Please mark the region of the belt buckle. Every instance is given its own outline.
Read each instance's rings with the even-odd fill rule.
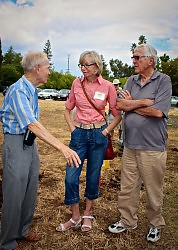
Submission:
[[[93,129],[95,128],[95,124],[90,124],[90,128]]]

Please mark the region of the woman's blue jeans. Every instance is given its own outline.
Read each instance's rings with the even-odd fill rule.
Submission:
[[[79,188],[80,176],[83,166],[84,160],[87,159],[86,178],[86,183],[85,192],[84,196],[90,200],[93,200],[99,197],[99,182],[101,169],[103,162],[104,156],[108,141],[108,138],[102,134],[102,130],[104,130],[107,125],[104,125],[100,128],[88,129],[76,128],[71,134],[71,140],[69,146],[72,149],[77,152],[81,160],[81,164],[80,164],[79,168],[74,167],[66,166],[65,187],[65,205],[71,205],[79,203],[80,199],[79,194]]]

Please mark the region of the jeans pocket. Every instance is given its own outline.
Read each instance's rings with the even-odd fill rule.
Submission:
[[[71,137],[77,130],[77,128],[75,128],[71,133]]]
[[[104,130],[106,126],[105,126],[103,130],[103,126],[101,129],[96,129],[95,132],[95,140],[96,144],[102,145],[100,144],[105,145],[106,144],[108,139],[107,136],[103,135],[102,131]]]
[[[70,142],[69,147],[75,150],[77,146],[80,139],[80,133],[81,135],[80,129],[76,128],[71,134],[71,138]]]

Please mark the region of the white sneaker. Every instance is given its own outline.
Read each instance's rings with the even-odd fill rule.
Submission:
[[[157,228],[150,228],[148,233],[147,236],[147,241],[155,242],[159,240],[160,238],[160,232],[161,230]]]
[[[121,221],[117,222],[109,226],[108,229],[111,233],[120,233],[126,230],[132,229],[136,229],[137,228],[137,224],[136,224],[130,228],[125,227],[123,226]]]

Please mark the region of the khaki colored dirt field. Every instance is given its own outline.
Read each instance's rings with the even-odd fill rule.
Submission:
[[[93,212],[95,218],[93,224],[93,230],[87,233],[82,232],[80,228],[76,230],[71,230],[61,233],[55,232],[55,227],[60,223],[66,222],[70,217],[70,208],[63,205],[64,195],[65,160],[62,155],[48,145],[37,139],[41,163],[41,168],[39,181],[38,198],[37,204],[32,226],[35,231],[42,235],[42,240],[34,244],[22,242],[20,244],[26,250],[82,250],[111,250],[115,249],[122,250],[139,250],[146,249],[169,250],[178,250],[178,159],[178,109],[171,109],[169,119],[169,138],[168,153],[167,170],[165,178],[164,201],[163,211],[167,225],[162,232],[161,240],[154,244],[146,242],[147,224],[147,220],[145,216],[145,197],[144,186],[141,192],[141,200],[139,210],[139,220],[137,229],[129,232],[124,232],[120,235],[116,234],[110,234],[107,228],[110,224],[118,220],[119,216],[117,208],[117,202],[120,185],[120,163],[121,151],[117,143],[117,133],[115,133],[114,140],[114,146],[117,153],[117,158],[110,162],[110,168],[102,170],[102,175],[100,189],[100,198],[95,201]],[[56,101],[40,100],[41,113],[40,120],[47,129],[67,145],[68,145],[70,138],[69,130],[64,119],[64,106],[65,102]],[[83,193],[85,185],[85,167],[81,176],[80,193],[81,191],[81,215],[84,208],[84,200]],[[0,132],[0,147],[2,144],[3,136]],[[0,106],[4,97],[0,93]],[[2,163],[0,158],[0,165],[2,170]]]

